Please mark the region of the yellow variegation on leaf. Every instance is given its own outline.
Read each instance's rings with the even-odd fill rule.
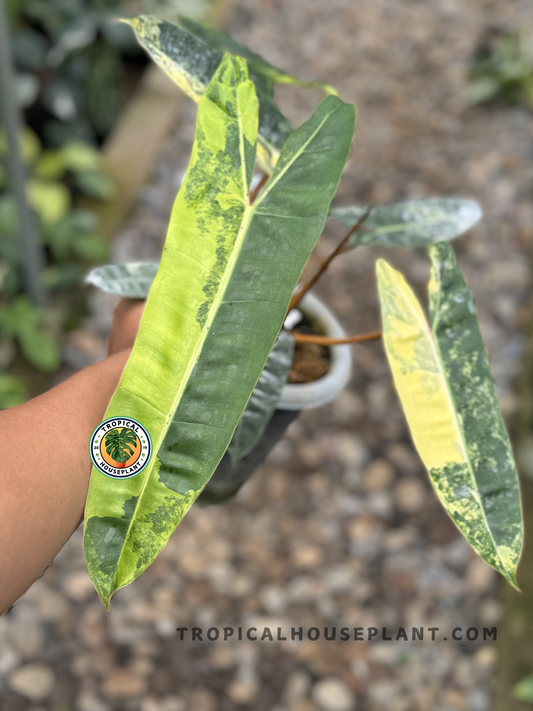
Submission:
[[[504,575],[513,586],[517,587],[516,574],[523,538],[518,479],[510,443],[502,419],[485,349],[481,338],[471,295],[458,268],[452,248],[443,241],[429,247],[432,266],[429,288],[431,328],[418,301],[402,275],[382,260],[378,260],[377,269],[385,347],[397,390],[417,449],[438,495],[446,510],[472,546],[484,560]]]
[[[211,477],[228,446],[284,322],[289,301],[304,266],[321,233],[351,145],[355,119],[355,108],[330,95],[319,106],[310,119],[290,135],[282,150],[274,174],[260,196],[252,203],[249,190],[256,156],[258,102],[243,59],[226,54],[199,102],[196,137],[187,174],[174,206],[161,263],[151,287],[135,345],[104,419],[125,417],[143,425],[153,444],[153,455],[146,467],[132,478],[110,479],[95,467],[92,472],[85,514],[84,541],[89,574],[107,607],[115,590],[132,582],[152,563]]]

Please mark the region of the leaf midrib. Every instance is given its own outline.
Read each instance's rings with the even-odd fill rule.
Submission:
[[[466,449],[466,444],[463,431],[459,424],[452,394],[448,379],[442,365],[442,355],[436,338],[434,334],[439,321],[438,314],[434,319],[429,330],[426,320],[420,321],[420,317],[412,307],[408,300],[404,298],[405,303],[417,322],[421,325],[424,336],[428,338],[432,351],[434,355],[438,370],[441,375],[444,386],[445,393],[456,429],[459,435],[461,447],[462,447],[464,459],[475,485],[474,490],[477,491],[477,480]],[[480,509],[485,523],[486,529],[493,544],[494,550],[501,564],[503,570],[508,570],[502,559],[497,545],[486,517],[485,511],[480,501]],[[439,313],[438,307],[435,314]]]
[[[321,129],[327,120],[342,107],[342,104],[337,106],[331,111],[327,113],[321,122],[303,145],[299,151],[297,151],[284,168],[280,170],[278,174],[271,178],[264,189],[256,199],[253,206],[253,209],[257,208],[261,203],[270,193],[275,186],[287,171],[294,163],[305,151],[305,149]]]
[[[202,82],[194,75],[184,69],[182,64],[178,64],[179,70],[186,78],[187,83],[185,87],[172,77],[173,81],[198,104],[208,86]],[[258,131],[257,141],[265,147],[273,158],[280,155],[280,150]],[[156,45],[155,42],[144,37],[145,43],[151,45],[154,54],[161,58],[160,61],[161,68],[166,72],[164,59],[167,57],[161,48]],[[213,49],[202,40],[194,35],[197,40],[210,49]],[[198,93],[192,89],[197,86],[202,86],[202,91]],[[225,53],[215,50],[220,52],[222,59]],[[250,66],[245,58],[243,58],[247,65]],[[275,159],[274,164],[278,162]],[[187,90],[190,90],[190,95]],[[176,64],[172,59],[171,61]]]
[[[210,328],[221,304],[241,251],[242,244],[246,237],[249,224],[258,206],[264,198],[269,193],[298,157],[304,153],[305,149],[321,129],[325,123],[341,106],[337,106],[334,110],[326,114],[324,118],[275,179],[271,179],[264,190],[252,206],[249,201],[249,189],[245,181],[245,208],[237,236],[225,272],[214,300],[200,338],[192,354],[186,371],[171,410],[157,443],[153,450],[154,456],[139,494],[126,531],[120,555],[117,560],[113,581],[113,585],[117,578],[120,563],[136,514],[153,471],[157,455],[171,423],[193,369],[198,361]],[[244,143],[242,119],[239,123],[239,140],[240,150],[244,151]],[[242,165],[245,172],[245,156],[242,151],[241,156]],[[108,601],[111,596],[115,590],[109,592]],[[237,91],[237,106],[239,106]]]
[[[170,412],[166,417],[166,421],[161,433],[153,450],[154,456],[140,491],[125,534],[120,556],[118,557],[113,582],[117,579],[120,562],[122,558],[126,542],[128,540],[136,513],[141,503],[146,488],[153,472],[156,460],[160,450],[192,372],[199,358],[214,319],[222,302],[245,238],[253,210],[249,201],[249,187],[246,181],[246,158],[244,148],[244,139],[242,117],[240,107],[238,89],[238,84],[235,92],[238,115],[242,119],[238,120],[239,134],[239,144],[243,185],[245,196],[245,208],[239,229],[224,275],[220,282],[220,286],[209,310],[208,317],[201,332],[201,336],[191,356],[180,387],[177,392]]]
[[[232,274],[246,234],[246,228],[250,220],[251,211],[249,200],[249,189],[246,182],[246,172],[242,120],[238,120],[239,142],[243,175],[243,186],[245,193],[245,208],[237,236],[234,243],[231,255],[228,260],[227,267],[220,282],[220,286],[209,310],[208,317],[201,332],[201,336],[191,356],[179,389],[173,402],[172,408],[166,416],[166,420],[156,444],[153,449],[154,455],[137,498],[128,526],[116,565],[112,586],[116,581],[126,542],[128,540],[137,511],[142,502],[143,496],[154,469],[155,463],[159,459],[158,454],[165,438],[191,374],[199,358],[209,331],[222,301]],[[241,116],[237,86],[235,91],[238,115]],[[108,601],[110,597],[114,591],[110,590]]]

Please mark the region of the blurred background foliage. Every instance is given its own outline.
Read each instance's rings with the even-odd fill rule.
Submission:
[[[127,77],[135,74],[136,65],[143,66],[144,60],[125,26],[110,21],[110,14],[120,9],[117,0],[101,0],[90,2],[78,0],[10,0],[10,17],[12,50],[16,69],[16,86],[18,103],[24,108],[28,124],[35,129],[47,146],[56,148],[74,140],[97,145],[103,141],[117,120],[128,85]]]
[[[26,193],[46,262],[42,280],[50,295],[46,308],[34,304],[24,292],[17,241],[17,207],[8,178],[8,144],[4,130],[0,131],[0,410],[18,404],[42,389],[43,380],[39,373],[52,374],[61,367],[60,334],[76,326],[84,312],[79,283],[88,266],[106,260],[108,248],[99,231],[98,219],[90,209],[78,207],[81,196],[108,201],[114,198],[115,188],[103,169],[100,150],[119,119],[120,113],[137,86],[148,62],[128,26],[116,21],[116,17],[147,13],[156,14],[172,21],[180,12],[197,18],[205,16],[210,7],[210,0],[142,0],[136,3],[117,0],[6,0],[10,36],[15,96],[2,98],[17,103],[24,125],[19,138],[26,176]]]
[[[112,129],[126,100],[134,89],[148,60],[136,42],[130,28],[114,19],[121,16],[130,16],[141,13],[155,14],[171,21],[182,13],[202,18],[209,8],[209,0],[140,0],[132,3],[121,0],[8,0],[9,19],[12,30],[12,48],[15,62],[18,101],[24,109],[28,123],[38,134],[47,146],[59,148],[69,141],[83,141],[93,145],[100,145]]]
[[[471,67],[470,74],[470,83],[467,94],[468,101],[473,105],[489,102],[498,102],[511,105],[525,105],[533,110],[533,33],[508,29],[494,28],[488,32]]]

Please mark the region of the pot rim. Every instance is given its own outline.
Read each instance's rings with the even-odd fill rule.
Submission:
[[[329,346],[331,357],[330,368],[327,374],[315,381],[309,383],[293,384],[286,384],[283,389],[277,405],[278,410],[300,410],[323,405],[331,402],[350,380],[352,364],[352,352],[349,344]],[[320,326],[326,336],[333,338],[345,338],[346,334],[343,328],[332,312],[317,296],[309,292],[302,298],[298,308]]]

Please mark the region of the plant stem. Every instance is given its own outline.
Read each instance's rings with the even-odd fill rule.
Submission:
[[[264,187],[267,182],[269,178],[268,174],[264,173],[263,174],[263,175],[256,187],[251,191],[250,196],[250,203],[253,203],[261,189]]]
[[[44,251],[36,233],[34,220],[27,203],[25,187],[25,170],[21,155],[19,143],[21,120],[17,104],[14,81],[14,73],[11,58],[7,16],[3,0],[0,1],[0,110],[5,128],[9,148],[8,153],[8,171],[17,206],[18,218],[18,232],[19,262],[25,289],[34,303],[41,306],[47,303],[47,292],[42,284],[41,277],[45,262]]]
[[[360,219],[350,230],[337,247],[322,264],[316,273],[298,292],[293,295],[287,311],[289,312],[297,306],[302,298],[316,282],[329,265],[337,255],[344,251],[347,242],[353,233],[357,231],[362,224],[368,217],[373,207],[371,205]]]
[[[332,345],[336,345],[367,342],[381,339],[382,335],[381,331],[374,332],[343,338],[333,338],[312,334],[291,333],[296,343],[308,343],[327,346]]]

